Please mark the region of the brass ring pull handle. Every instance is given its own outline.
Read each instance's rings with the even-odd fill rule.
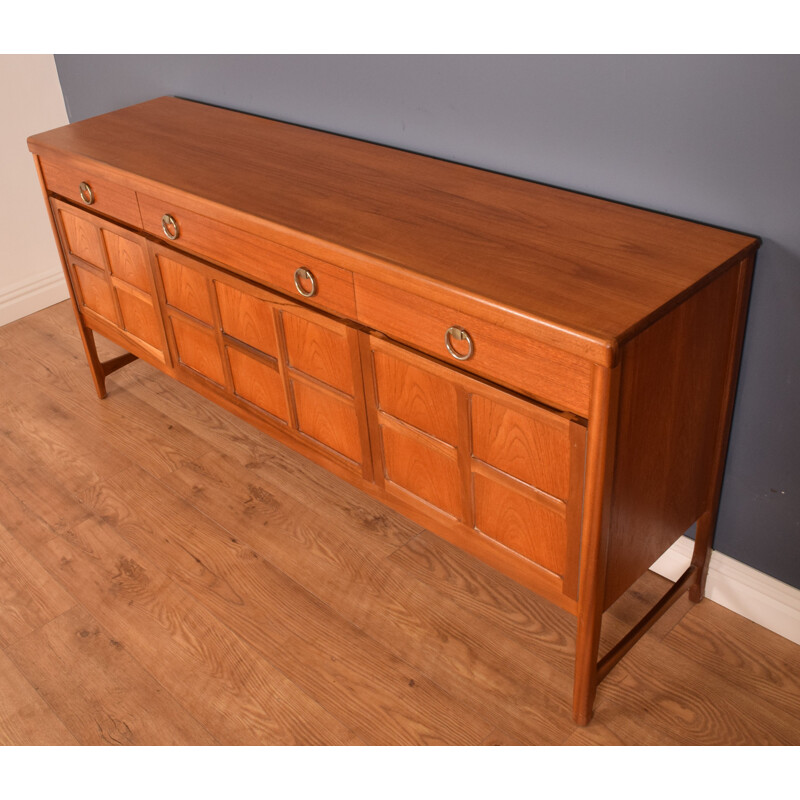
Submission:
[[[451,356],[460,361],[465,361],[471,358],[474,352],[474,344],[471,336],[466,330],[458,326],[451,326],[445,333],[445,345]],[[455,350],[452,344],[452,340],[466,341],[467,345],[467,353],[461,354]]]
[[[92,190],[90,186],[87,182],[81,182],[79,185],[79,193],[82,201],[87,205],[91,205],[95,202],[95,197]]]
[[[300,267],[294,271],[294,283],[298,293],[304,297],[310,298],[316,295],[318,289],[316,280],[312,272],[308,269],[304,267]],[[306,290],[302,285],[301,280],[305,280],[310,282],[310,289]]]
[[[166,237],[171,240],[175,240],[179,237],[180,231],[177,221],[169,214],[164,214],[161,219],[162,229]]]

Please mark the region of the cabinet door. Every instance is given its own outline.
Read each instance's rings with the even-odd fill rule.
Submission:
[[[370,369],[372,386],[366,397],[375,444],[376,480],[390,495],[404,501],[438,524],[435,530],[507,572],[509,564],[534,576],[529,582],[544,581],[555,591],[573,598],[577,595],[577,562],[583,482],[585,427],[573,418],[523,399],[383,339],[370,336]]]
[[[448,374],[433,371],[423,358],[373,338],[371,347],[377,438],[379,442],[383,469],[381,475],[386,491],[417,503],[421,502],[454,520],[468,523],[469,509],[459,458],[465,454],[464,442],[460,442],[459,407],[460,391]]]
[[[160,282],[165,316],[169,319],[169,337],[178,374],[197,389],[224,396],[246,415],[255,415],[262,421],[281,426],[293,436],[365,477],[372,476],[357,332],[349,326],[207,264],[163,247],[151,245],[152,256]]]
[[[136,354],[163,364],[167,359],[166,339],[145,240],[140,236],[92,214],[57,200],[51,200],[61,245],[65,256],[79,309],[87,324]]]

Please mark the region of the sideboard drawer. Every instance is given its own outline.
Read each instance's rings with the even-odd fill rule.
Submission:
[[[483,319],[361,275],[355,275],[355,285],[359,322],[449,363],[506,386],[554,407],[587,417],[591,387],[591,366],[590,362]],[[472,353],[464,360],[457,359],[447,349],[446,334],[451,327],[457,327],[467,332],[472,342]],[[468,355],[466,341],[450,338],[451,346],[458,355]]]
[[[141,219],[135,191],[101,176],[96,168],[87,168],[68,160],[54,160],[48,157],[40,157],[40,164],[47,189],[79,205],[137,227],[141,227]]]
[[[168,201],[138,193],[144,231],[191,253],[214,262],[236,273],[256,280],[289,296],[344,317],[355,317],[355,308],[352,272],[276,243],[250,232],[200,214],[188,208],[178,206]]]

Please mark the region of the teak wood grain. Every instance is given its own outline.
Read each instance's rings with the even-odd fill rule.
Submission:
[[[302,433],[356,463],[360,463],[363,451],[360,435],[359,421],[352,401],[336,394],[325,388],[300,379],[295,379],[290,382],[296,410],[298,430]]]
[[[721,462],[714,463],[727,433],[720,435],[721,419],[728,401],[732,404],[735,372],[729,361],[742,320],[735,315],[741,275],[753,269],[749,260],[732,269],[625,346],[621,364],[618,453],[614,492],[604,604],[606,608],[709,508],[710,477],[720,474]]]
[[[555,497],[565,500],[569,497],[570,463],[570,422],[531,406],[523,411],[476,393],[471,398],[471,425],[474,457],[483,461]]]
[[[209,327],[196,322],[193,319],[172,313],[169,317],[171,329],[175,344],[175,353],[180,364],[185,366],[207,379],[220,386],[224,386],[226,381],[222,358],[217,346],[217,340],[213,329]]]
[[[159,251],[156,256],[161,280],[163,284],[165,300],[167,304],[209,325],[213,324],[214,319],[209,292],[210,288],[208,281],[203,274],[192,268],[187,261],[171,257],[169,253]]]
[[[72,208],[58,200],[53,200],[54,225],[62,231],[65,267],[74,280],[74,292],[77,302],[99,316],[103,323],[115,326],[123,335],[134,353],[163,363],[166,359],[166,340],[152,272],[149,265],[145,240],[140,236],[108,221]]]
[[[454,413],[457,403],[457,389],[452,380],[423,368],[420,362],[415,363],[409,358],[400,358],[395,354],[373,347],[371,352],[376,407],[384,413],[400,419],[437,439],[454,446],[458,445],[458,415]]]
[[[341,324],[327,320],[323,317],[304,317],[302,309],[294,311],[284,310],[281,319],[289,366],[315,378],[351,396],[354,394],[354,382],[349,343],[347,339],[347,329]]]
[[[126,283],[148,293],[152,291],[152,283],[146,250],[141,246],[140,240],[129,235],[119,229],[102,228],[101,232],[111,274],[121,279]]]
[[[566,569],[567,531],[563,514],[543,504],[534,495],[525,492],[523,487],[513,488],[505,481],[493,479],[485,473],[475,471],[473,475],[476,529],[486,534],[552,572],[563,576]]]
[[[247,351],[229,345],[225,350],[231,371],[234,391],[237,396],[253,404],[262,410],[284,422],[288,422],[288,410],[283,381],[276,364],[271,364],[254,356]]]
[[[428,504],[446,515],[439,521],[474,553],[494,564],[504,548],[540,567],[529,579],[533,583],[549,572],[548,583],[566,596],[560,602],[568,605],[575,596],[580,513],[566,515],[568,507],[581,505],[583,448],[572,448],[572,428],[584,428],[565,416],[521,399],[374,336],[370,338],[368,357],[372,366],[372,386],[367,393],[367,404],[377,441],[376,457],[382,466],[385,490],[425,512]]]
[[[215,280],[214,284],[220,311],[220,318],[223,331],[227,334],[274,358],[279,356],[277,335],[271,306],[264,300],[233,286]]]
[[[96,394],[105,397],[107,376],[139,357],[576,616],[573,716],[582,725],[591,718],[597,685],[688,590],[693,601],[701,600],[715,523],[757,239],[537,184],[171,98],[162,98],[28,139],[49,205]],[[602,619],[610,608],[668,546],[696,521],[698,533],[691,569],[626,631],[610,628],[619,641],[607,648]],[[141,457],[157,474],[173,465],[175,456],[159,444]],[[129,351],[101,362],[93,333],[98,332]],[[71,411],[66,417],[77,432],[94,428]],[[517,729],[493,718],[493,729],[516,736]],[[71,439],[60,432],[53,439],[62,453]],[[107,472],[99,463],[89,485]]]

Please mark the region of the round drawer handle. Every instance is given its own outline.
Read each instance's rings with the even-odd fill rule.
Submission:
[[[82,200],[86,205],[92,205],[95,201],[95,197],[92,189],[90,185],[86,182],[81,182],[79,185],[79,193]]]
[[[310,298],[316,295],[318,289],[316,280],[312,272],[308,269],[304,267],[300,267],[294,271],[294,283],[298,293],[304,297]],[[310,290],[306,290],[302,285],[301,280],[305,280],[310,282]]]
[[[161,219],[162,229],[166,237],[171,240],[175,240],[179,237],[180,231],[177,221],[169,214],[164,214]]]
[[[474,352],[474,344],[471,336],[466,330],[458,326],[451,326],[445,333],[445,345],[451,356],[460,361],[465,361],[471,358]],[[451,340],[467,341],[467,352],[463,354],[458,353],[453,347]]]

